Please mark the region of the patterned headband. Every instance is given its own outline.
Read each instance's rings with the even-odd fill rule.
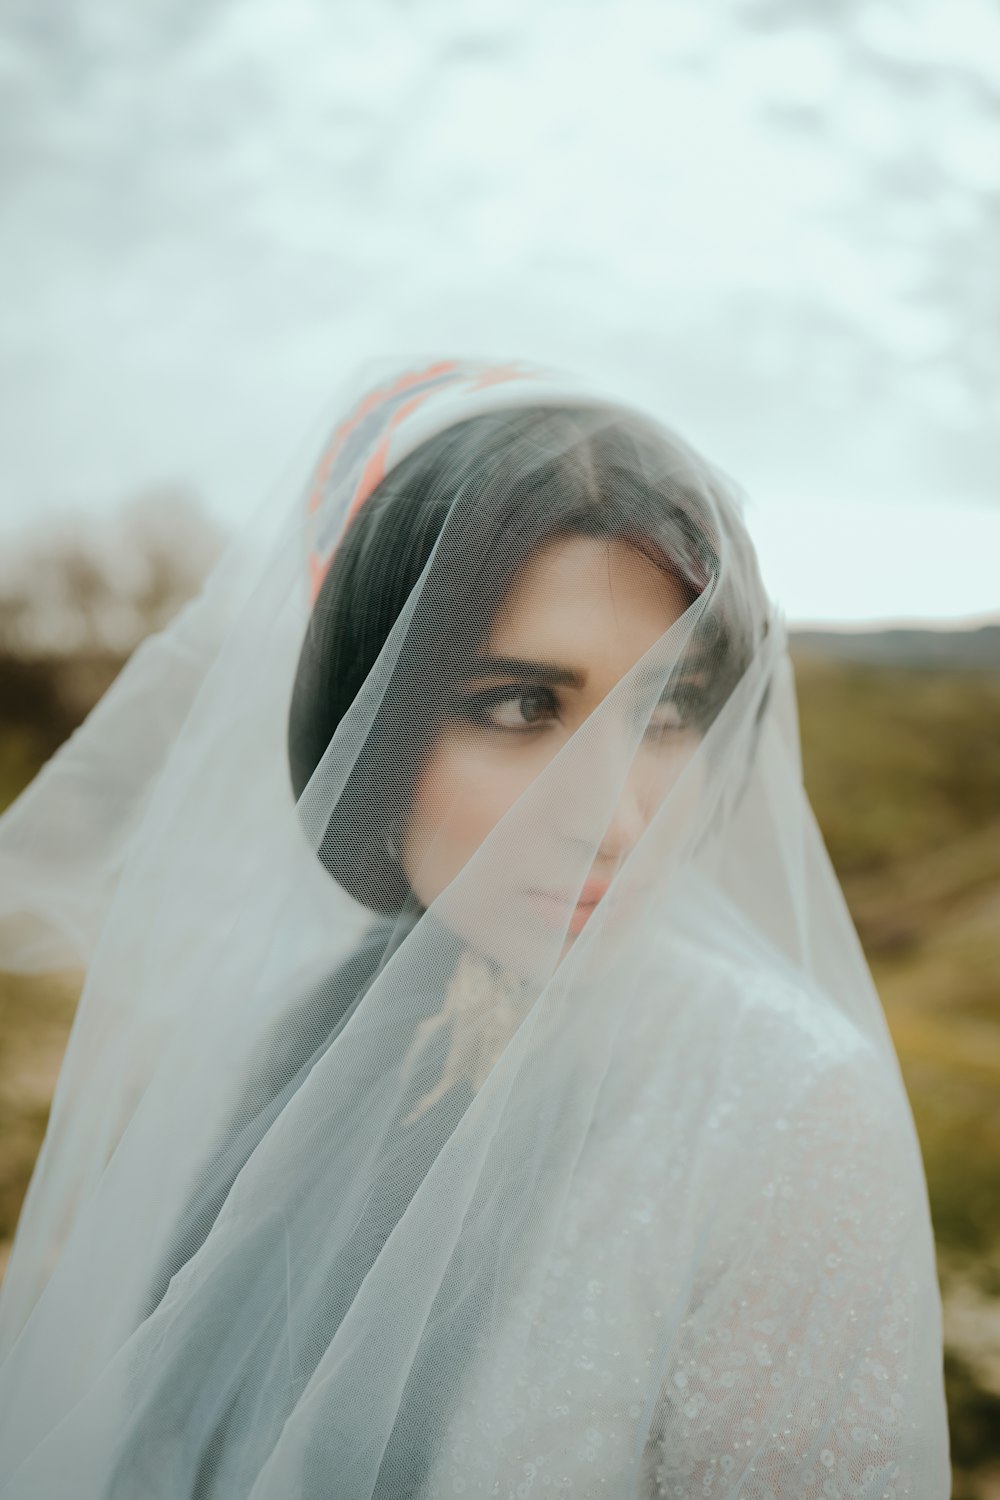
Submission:
[[[423,441],[456,422],[488,410],[530,402],[545,405],[569,400],[605,405],[609,402],[571,375],[524,361],[499,363],[469,360],[436,360],[405,370],[366,392],[336,428],[314,471],[308,497],[310,603],[314,603],[340,540],[358,510],[396,464]],[[530,383],[530,398],[523,393],[523,382]]]

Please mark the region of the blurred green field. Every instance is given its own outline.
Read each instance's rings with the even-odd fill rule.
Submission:
[[[878,984],[906,1082],[924,1154],[945,1305],[946,1368],[955,1473],[954,1500],[989,1500],[1000,1495],[1000,673],[849,664],[799,654],[796,661],[806,785]],[[43,1130],[76,994],[77,975],[32,980],[0,975],[0,1252],[9,1242]],[[0,808],[27,782],[51,743],[37,726],[0,722]]]
[[[987,1500],[1000,1494],[1000,674],[847,665],[799,657],[796,662],[805,782],[879,988],[913,1109],[925,1162],[945,1308],[946,1368],[957,1500]]]

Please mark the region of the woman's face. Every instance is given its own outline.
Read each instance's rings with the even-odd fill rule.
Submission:
[[[493,829],[629,670],[684,613],[689,603],[681,584],[623,541],[574,536],[556,539],[535,553],[519,575],[467,677],[454,684],[449,713],[417,780],[409,823],[400,847],[403,868],[422,907],[429,907],[467,864]],[[587,743],[576,770],[557,783],[563,793],[554,799],[545,794],[516,835],[513,865],[530,875],[531,844],[575,851],[577,879],[586,878],[561,951],[564,955],[586,923],[602,890],[628,856],[699,742],[699,732],[687,716],[675,675],[666,685],[667,696],[652,708],[645,731],[635,726],[640,690],[609,707],[589,731],[620,736],[626,757],[617,761],[624,783],[593,786],[594,767],[616,762]],[[568,905],[523,879],[504,897],[508,914],[512,897],[530,922],[551,926],[565,923]],[[594,802],[600,804],[601,829],[593,833]],[[609,822],[604,825],[609,795],[615,799]]]

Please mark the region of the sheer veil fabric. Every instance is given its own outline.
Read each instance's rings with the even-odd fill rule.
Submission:
[[[783,621],[762,583],[737,487],[659,420],[558,371],[523,362],[430,358],[369,364],[350,381],[332,434],[305,485],[259,509],[186,611],[136,653],[98,707],[0,821],[0,963],[11,970],[85,966],[85,985],[0,1300],[0,1495],[105,1500],[399,1500],[450,1496],[943,1498],[950,1492],[939,1298],[924,1175],[911,1115],[880,1004],[802,787],[793,681]]]

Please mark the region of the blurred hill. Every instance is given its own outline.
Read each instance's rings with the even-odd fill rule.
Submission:
[[[793,653],[799,659],[821,659],[877,665],[1000,672],[1000,623],[993,623],[973,629],[963,630],[891,628],[882,630],[856,631],[790,630],[790,642]]]

